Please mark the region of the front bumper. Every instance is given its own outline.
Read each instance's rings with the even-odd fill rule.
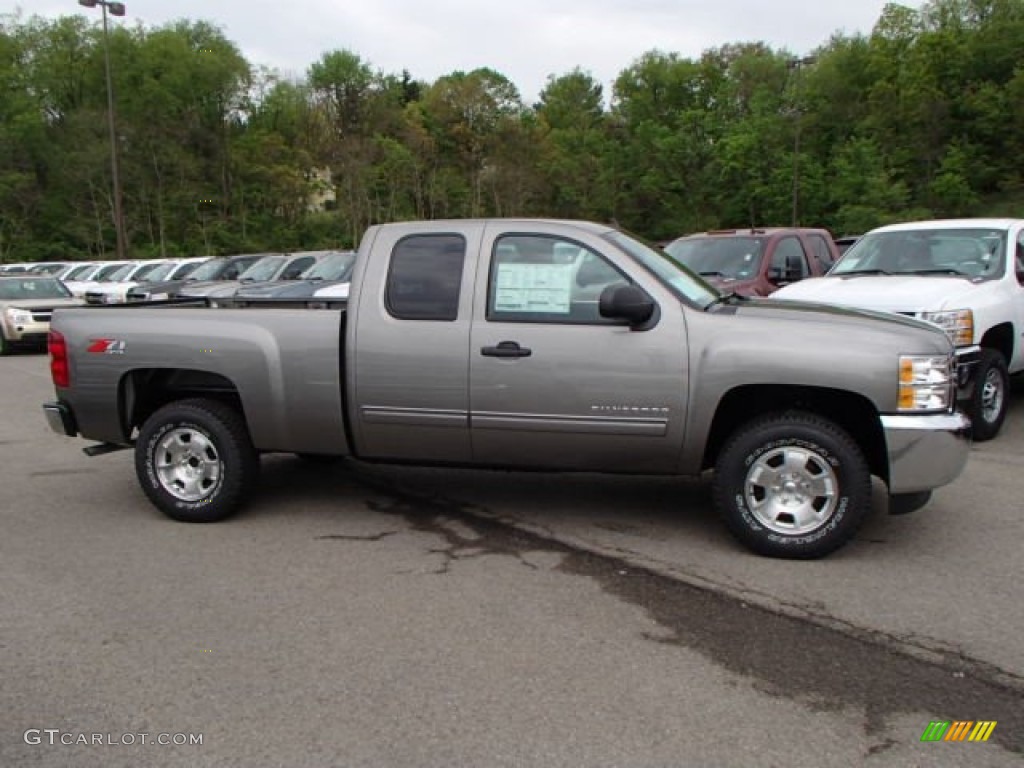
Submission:
[[[957,348],[954,353],[956,377],[956,382],[958,390],[957,395],[959,401],[971,396],[973,389],[974,372],[980,360],[981,347],[977,346]]]
[[[966,464],[970,447],[970,420],[960,412],[923,415],[886,415],[881,417],[887,447],[889,466],[889,490],[892,495],[927,491],[948,484],[957,478]]]
[[[50,326],[49,320],[41,321],[33,320],[32,322],[15,324],[7,318],[3,318],[3,327],[2,331],[7,341],[13,344],[37,345],[41,344],[45,345]]]
[[[78,430],[74,416],[69,406],[62,402],[50,402],[43,405],[44,414],[50,427],[55,433],[72,437],[77,436]]]

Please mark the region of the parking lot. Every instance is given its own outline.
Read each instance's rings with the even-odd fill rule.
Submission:
[[[965,474],[918,513],[897,518],[876,513],[851,546],[820,562],[759,559],[738,547],[715,518],[706,484],[689,480],[306,464],[289,456],[266,457],[260,488],[245,513],[225,524],[194,526],[170,522],[149,505],[136,483],[130,452],[86,459],[82,442],[49,433],[38,405],[53,394],[45,356],[22,353],[0,360],[0,490],[0,583],[4,597],[0,623],[0,766],[359,766],[949,765],[1019,765],[1024,749],[1024,553],[1020,492],[1024,487],[1024,388],[1019,384],[1003,435],[974,449]],[[924,728],[934,720],[998,721],[989,743],[921,743]],[[202,744],[141,744],[139,734],[200,736]]]

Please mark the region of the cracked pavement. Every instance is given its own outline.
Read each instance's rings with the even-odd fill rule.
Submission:
[[[0,766],[670,766],[680,765],[821,766],[1020,766],[1024,752],[1024,698],[1019,583],[1021,526],[1016,504],[1024,411],[1016,404],[1004,440],[976,448],[967,476],[914,516],[872,519],[853,547],[819,563],[786,563],[753,557],[734,545],[711,513],[705,486],[687,481],[413,469],[345,464],[327,469],[286,456],[266,457],[260,490],[245,513],[224,524],[191,527],[164,519],[136,486],[129,453],[88,460],[80,442],[48,434],[37,404],[50,395],[44,357],[19,355],[0,360],[0,392],[6,411],[2,436],[0,574],[4,597],[0,626]],[[108,733],[203,732],[200,747],[25,745],[22,735],[29,727]],[[991,740],[984,744],[920,743],[925,726],[937,719],[997,720]]]

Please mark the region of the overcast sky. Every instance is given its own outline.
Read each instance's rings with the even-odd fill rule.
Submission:
[[[431,81],[455,70],[466,71],[485,66],[497,70],[515,83],[527,104],[535,101],[550,74],[564,74],[579,66],[603,83],[608,98],[615,76],[641,54],[654,48],[694,58],[706,49],[734,42],[760,40],[801,55],[827,41],[833,32],[869,32],[886,2],[880,0],[597,0],[338,0],[126,0],[129,19],[155,26],[178,18],[201,19],[217,24],[253,64],[263,64],[299,77],[325,51],[345,48],[355,52],[377,69],[396,74],[407,68],[415,78]],[[24,12],[50,16],[82,12],[97,18],[100,12],[79,8],[75,0],[40,0],[17,3]],[[15,2],[0,0],[0,12],[12,11]],[[919,0],[904,0],[904,4],[919,7]]]

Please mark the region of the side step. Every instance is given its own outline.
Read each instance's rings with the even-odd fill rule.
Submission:
[[[132,448],[132,445],[128,445],[109,443],[102,443],[94,445],[88,446],[82,449],[85,454],[90,457],[96,457]]]

